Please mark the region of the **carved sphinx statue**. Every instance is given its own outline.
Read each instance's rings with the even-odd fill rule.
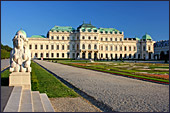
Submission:
[[[31,72],[31,66],[30,68],[31,60],[31,56],[30,51],[28,47],[28,39],[26,38],[26,34],[23,30],[19,30],[21,31],[18,31],[13,39],[13,48],[10,54],[10,72]]]

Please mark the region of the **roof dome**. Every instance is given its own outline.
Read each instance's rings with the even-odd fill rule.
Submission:
[[[142,39],[151,40],[152,40],[151,36],[147,34],[145,34],[142,38]]]
[[[23,35],[26,39],[26,32],[23,30],[21,29],[17,31],[16,34],[17,35]]]

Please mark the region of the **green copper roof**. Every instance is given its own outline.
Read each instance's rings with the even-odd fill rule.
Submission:
[[[22,32],[26,37],[26,32],[23,30],[21,29],[17,31],[16,34],[19,32]]]
[[[90,24],[84,23],[77,28],[77,29],[81,29],[92,28],[90,29],[95,28],[97,27],[93,26],[90,22]]]
[[[29,38],[47,38],[43,35],[33,35]]]
[[[116,32],[117,34],[118,30],[114,28],[99,28],[99,30],[102,34],[102,32],[109,33],[111,33]],[[121,33],[122,33],[122,32],[121,31]]]
[[[151,36],[147,34],[145,34],[142,38],[142,39],[151,40],[152,40]]]
[[[69,32],[74,31],[72,30],[76,30],[75,29],[69,26],[57,26],[53,27],[50,31],[58,31],[56,32],[60,31],[65,32],[63,31]]]

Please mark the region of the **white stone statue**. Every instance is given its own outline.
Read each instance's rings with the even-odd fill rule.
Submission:
[[[19,30],[16,34],[14,38],[13,39],[13,48],[10,54],[10,72],[31,72],[31,66],[30,68],[31,60],[31,56],[30,51],[28,47],[28,39],[26,38],[26,34],[23,30]]]

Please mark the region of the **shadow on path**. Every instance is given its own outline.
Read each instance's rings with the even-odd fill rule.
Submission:
[[[109,106],[104,103],[97,100],[93,97],[82,91],[76,87],[74,86],[73,85],[62,78],[58,76],[54,73],[51,71],[47,69],[46,68],[35,61],[33,62],[35,62],[47,71],[52,74],[58,79],[70,88],[72,89],[77,93],[90,102],[104,112],[117,112],[119,111],[115,111],[112,109],[113,108]]]

